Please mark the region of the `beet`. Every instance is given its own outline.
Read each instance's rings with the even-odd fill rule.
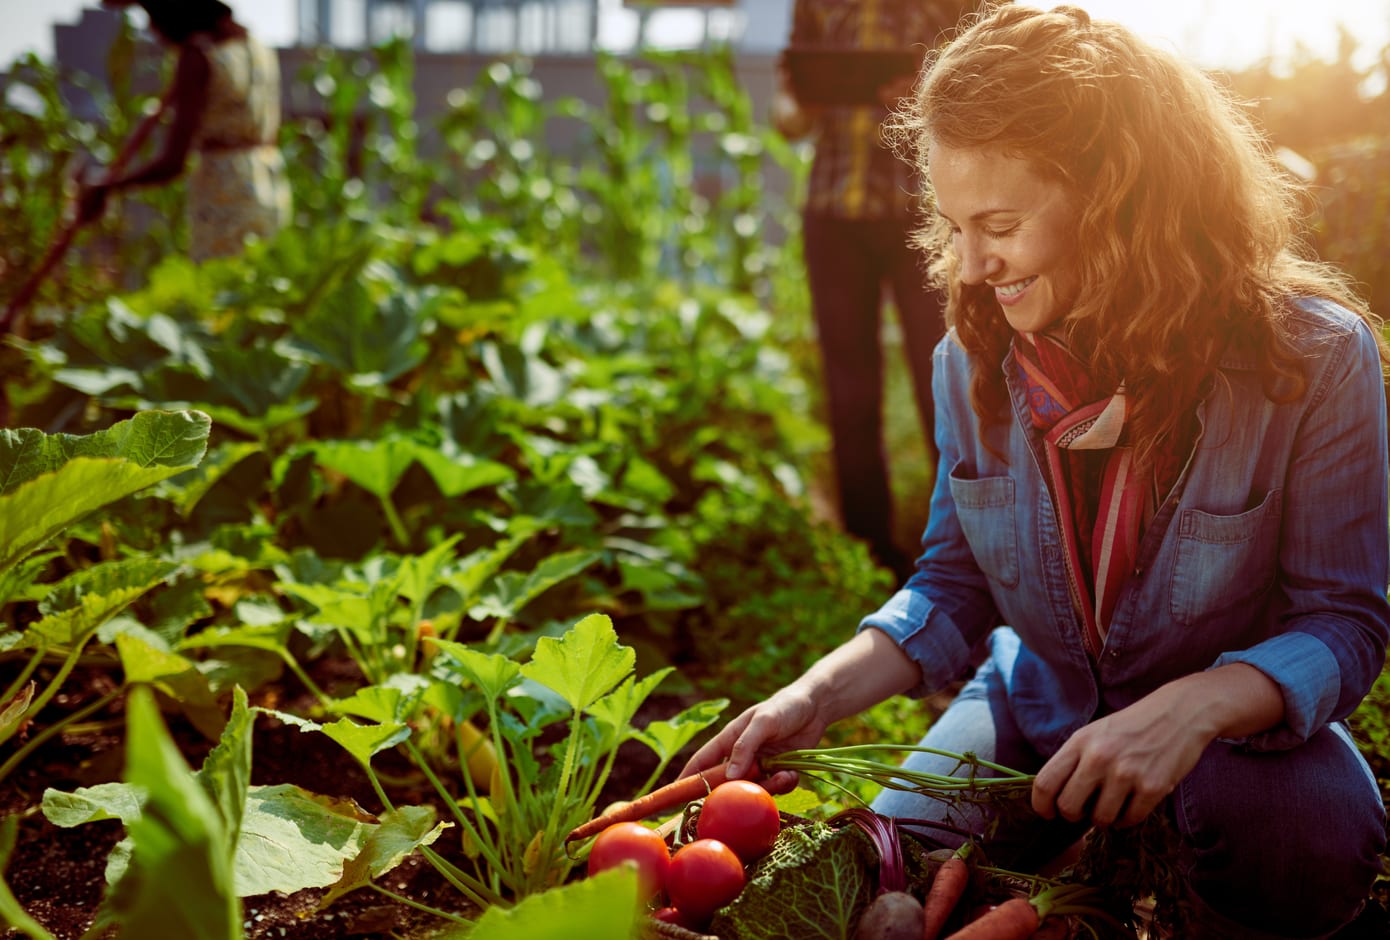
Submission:
[[[909,893],[897,891],[887,891],[878,895],[865,910],[859,921],[854,936],[856,940],[920,940],[923,927],[923,909],[921,903]]]

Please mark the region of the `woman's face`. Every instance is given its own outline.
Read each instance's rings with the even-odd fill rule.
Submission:
[[[1068,190],[1060,183],[1042,178],[1027,161],[990,150],[953,148],[934,143],[928,149],[928,167],[938,213],[949,223],[963,283],[990,286],[1008,324],[1016,331],[1040,332],[1066,315],[1074,304],[1080,285],[1076,269],[1077,207]]]

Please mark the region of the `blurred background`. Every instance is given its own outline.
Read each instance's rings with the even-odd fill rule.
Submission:
[[[753,434],[743,456],[765,446],[788,498],[832,524],[816,359],[799,250],[797,214],[810,148],[778,139],[766,122],[775,61],[789,31],[790,0],[672,3],[644,0],[236,0],[235,14],[278,53],[283,79],[280,145],[290,164],[296,225],[284,238],[239,262],[267,295],[255,302],[274,310],[289,302],[282,288],[339,262],[361,264],[343,229],[373,233],[379,251],[453,237],[450,286],[467,295],[467,313],[438,320],[436,306],[416,309],[437,342],[525,328],[497,318],[543,261],[586,294],[583,311],[601,310],[618,296],[685,325],[689,303],[726,310],[748,303],[756,312],[758,343],[722,362],[714,352],[690,366],[726,374],[733,361],[746,362],[780,397],[759,402],[737,431],[713,421],[707,439],[738,440],[747,428],[773,427],[775,442]],[[1390,315],[1390,0],[1230,2],[1090,0],[1092,15],[1121,22],[1209,68],[1247,100],[1287,169],[1309,182],[1307,248],[1346,269],[1376,312]],[[76,0],[0,0],[0,94],[0,301],[13,293],[60,233],[73,179],[84,167],[107,162],[166,82],[171,61],[146,33],[139,8],[123,14]],[[34,308],[61,328],[120,295],[159,282],[187,246],[181,183],[126,193],[43,283]],[[131,390],[110,377],[75,379],[61,352],[0,350],[11,399],[46,428],[95,413],[93,402],[158,401],[152,390]],[[888,424],[901,545],[915,549],[932,482],[899,355],[888,355]],[[234,311],[282,332],[274,316]],[[322,401],[299,406],[331,425]],[[846,618],[825,607],[813,616],[842,625]],[[895,346],[893,318],[885,318],[886,343]],[[687,406],[725,407],[696,397]],[[545,358],[526,345],[520,359]]]

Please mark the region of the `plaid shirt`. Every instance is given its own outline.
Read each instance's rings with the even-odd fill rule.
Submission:
[[[811,213],[858,219],[905,218],[915,210],[916,171],[883,143],[879,127],[888,112],[886,107],[845,107],[825,107],[818,112],[815,156],[811,170],[806,210]],[[790,41],[792,45],[897,49],[918,45],[924,55],[972,4],[961,0],[796,0]]]

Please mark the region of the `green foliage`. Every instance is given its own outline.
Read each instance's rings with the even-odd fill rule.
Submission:
[[[223,887],[235,898],[321,887],[334,898],[395,867],[411,851],[435,841],[443,829],[431,807],[402,807],[376,818],[350,801],[312,793],[288,784],[250,786],[253,711],[248,708],[245,693],[237,689],[231,715],[219,743],[192,777],[208,800],[207,808],[191,796],[200,813],[213,811],[225,830],[232,881]],[[114,885],[143,875],[129,872],[139,850],[138,837],[147,815],[164,811],[147,784],[128,777],[127,782],[100,784],[71,791],[45,790],[41,810],[52,824],[65,828],[108,819],[119,819],[131,834],[111,852],[106,877]],[[366,763],[371,757],[349,733],[339,738]]]
[[[531,896],[512,908],[491,907],[470,930],[447,934],[451,938],[473,937],[477,940],[567,940],[574,937],[602,937],[618,940],[638,934],[638,888],[636,874],[622,867],[599,873],[595,877],[566,884],[546,893]]]
[[[64,573],[55,581],[41,581],[53,555],[36,554],[90,513],[196,465],[202,458],[209,429],[206,416],[191,412],[146,412],[90,435],[47,435],[35,429],[0,430],[0,463],[4,479],[0,494],[0,602],[34,601],[21,621],[12,602],[2,648],[26,659],[0,698],[0,741],[7,740],[36,717],[60,690],[95,633],[142,596],[167,581],[177,566],[148,556],[108,561]],[[35,747],[62,727],[60,722],[12,753],[0,767],[2,779]],[[33,678],[51,652],[61,662],[53,675]]]
[[[1370,764],[1383,789],[1390,793],[1390,668],[1386,668],[1377,679],[1368,695],[1348,721],[1353,737],[1362,753]]]
[[[126,781],[146,795],[142,814],[128,823],[131,845],[129,865],[112,887],[98,921],[117,922],[129,936],[175,936],[211,940],[234,940],[243,936],[240,904],[234,894],[232,880],[234,842],[226,822],[192,774],[161,720],[152,692],[139,687],[129,696]]]
[[[442,679],[427,694],[456,724],[481,713],[500,765],[485,799],[469,773],[461,774],[462,788],[443,792],[451,804],[472,809],[456,816],[474,858],[488,861],[473,872],[451,870],[450,874],[482,898],[525,897],[562,884],[576,863],[563,843],[570,830],[592,817],[623,743],[637,740],[656,754],[659,763],[639,792],[646,792],[676,755],[719,716],[727,700],[703,702],[669,718],[633,727],[639,708],[672,670],[664,668],[638,679],[635,673],[635,651],[619,642],[609,617],[591,614],[557,637],[541,637],[526,664],[502,654],[489,654],[446,640],[437,641],[443,655],[434,672]],[[542,749],[539,742],[548,725],[565,729],[559,742]],[[411,750],[417,764],[426,761],[419,749]],[[463,744],[459,745],[458,766],[464,765]],[[436,787],[445,787],[437,775],[429,774]]]

